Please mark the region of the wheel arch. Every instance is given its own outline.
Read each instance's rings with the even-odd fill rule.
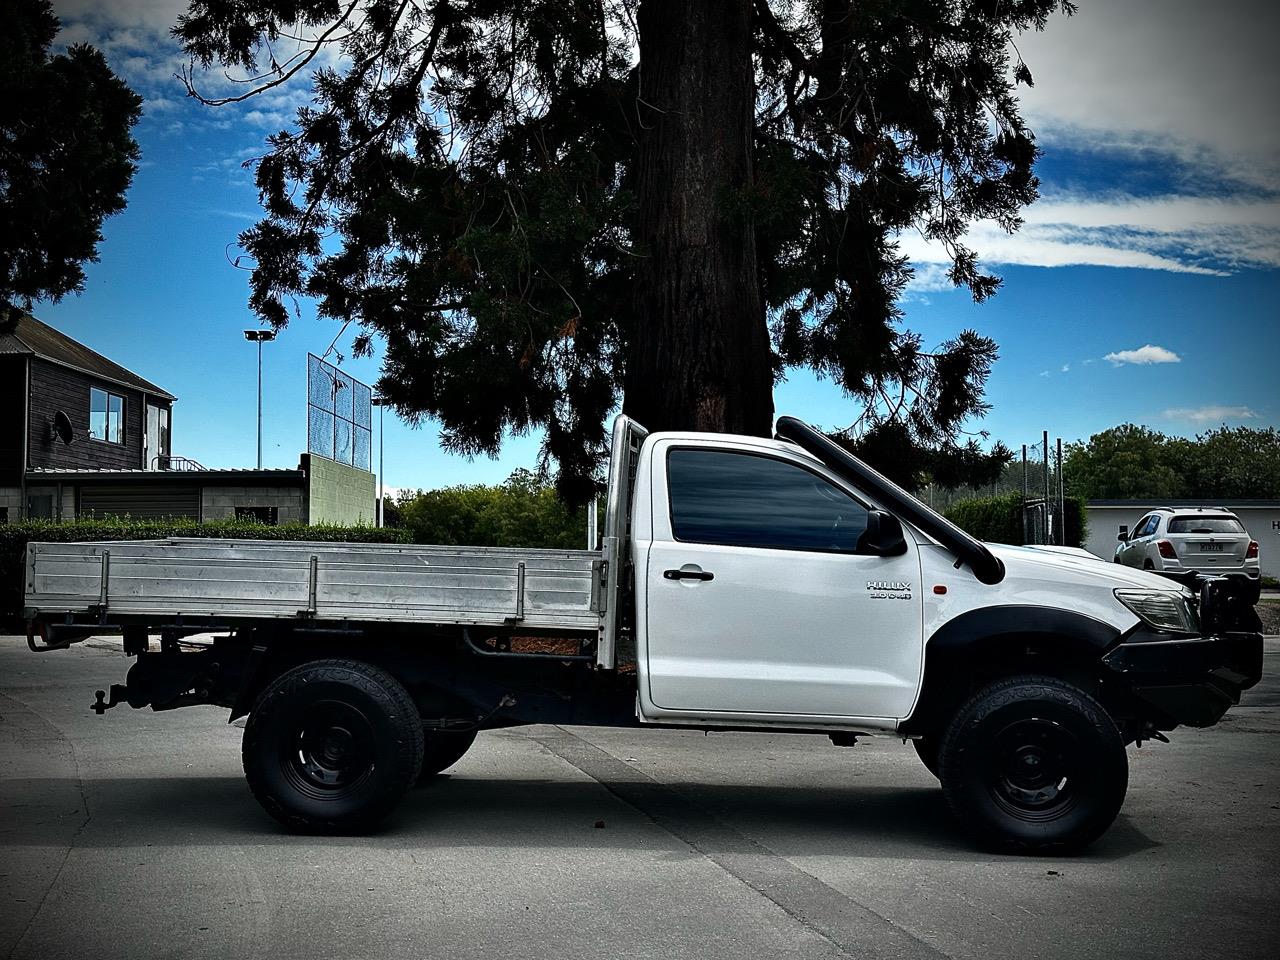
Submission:
[[[899,725],[903,734],[927,736],[936,732],[976,685],[1009,674],[1030,672],[1054,675],[1068,679],[1097,678],[1102,655],[1120,640],[1121,630],[1077,611],[1031,605],[1006,605],[970,610],[944,623],[926,642],[921,690],[910,715]]]

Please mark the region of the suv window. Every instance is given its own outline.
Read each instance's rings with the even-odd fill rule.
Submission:
[[[750,547],[827,552],[855,552],[867,525],[868,509],[820,476],[798,465],[761,455],[697,449],[675,449],[667,457],[672,523],[675,538],[680,541]]]
[[[1153,514],[1141,521],[1131,536],[1135,538],[1149,535],[1154,532],[1159,520],[1159,515]]]
[[[1244,529],[1241,523],[1235,517],[1213,516],[1179,516],[1171,519],[1168,526],[1168,532],[1172,534],[1181,533],[1243,533]]]

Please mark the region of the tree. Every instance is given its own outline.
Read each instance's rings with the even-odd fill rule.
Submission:
[[[844,437],[835,438],[840,445],[876,468],[886,476],[913,494],[932,482],[945,489],[964,487],[983,487],[994,484],[1002,479],[1014,453],[999,440],[990,451],[983,451],[975,439],[960,443],[933,446],[917,443],[907,425],[897,420],[889,420],[878,424],[855,439]]]
[[[1065,452],[1064,479],[1071,492],[1089,499],[1197,500],[1207,503],[1219,499],[1280,497],[1280,432],[1273,428],[1222,427],[1191,439],[1171,437],[1135,424],[1125,424],[1091,436],[1086,443],[1069,444]]]
[[[1223,427],[1198,436],[1194,441],[1179,439],[1171,440],[1168,453],[1170,464],[1184,477],[1185,487],[1184,495],[1193,499],[1280,498],[1280,432],[1273,428]]]
[[[96,261],[103,219],[125,208],[125,194],[135,172],[139,149],[130,132],[140,116],[142,100],[112,73],[100,51],[83,44],[72,45],[65,54],[49,55],[60,25],[47,0],[16,0],[6,5],[8,26],[0,33],[0,327],[17,321],[16,305],[29,310],[33,299],[57,300],[84,287],[83,263]]]
[[[1064,450],[1063,482],[1073,494],[1088,499],[1139,499],[1170,500],[1182,495],[1185,488],[1184,478],[1168,462],[1168,437],[1143,426],[1127,423],[1090,436],[1088,443],[1071,443]]]
[[[1032,78],[1011,45],[1014,31],[1043,27],[1053,11],[1073,12],[1068,0],[427,0],[193,0],[174,30],[194,64],[184,77],[190,94],[213,106],[247,99],[312,70],[313,101],[255,165],[265,219],[240,237],[252,265],[251,307],[275,327],[288,323],[291,298],[315,296],[320,315],[359,325],[358,353],[385,339],[385,366],[378,388],[410,420],[439,417],[446,445],[465,453],[495,452],[505,432],[545,428],[545,452],[559,462],[561,489],[580,500],[605,453],[604,418],[617,405],[653,429],[770,430],[773,383],[791,368],[808,367],[835,381],[857,406],[842,433],[853,439],[891,422],[915,445],[948,450],[968,419],[987,410],[982,393],[997,346],[970,330],[927,351],[920,336],[900,327],[899,299],[912,271],[895,238],[916,229],[949,251],[952,279],[982,301],[998,287],[961,241],[970,222],[988,218],[1012,231],[1037,192],[1035,141],[1019,115],[1014,86]],[[244,71],[244,90],[221,98],[201,93],[195,70],[216,65]]]
[[[396,526],[407,529],[417,543],[535,547],[574,549],[583,547],[587,530],[587,508],[570,509],[555,495],[555,491],[541,482],[527,470],[517,470],[499,486],[465,485],[430,491],[402,494],[395,504]]]

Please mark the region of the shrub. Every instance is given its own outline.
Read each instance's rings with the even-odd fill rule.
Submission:
[[[395,505],[396,522],[408,530],[413,542],[456,545],[581,549],[586,545],[587,516],[585,507],[571,509],[556,494],[553,488],[540,482],[528,471],[516,470],[507,481],[498,486],[464,485],[402,496]]]
[[[408,531],[366,526],[348,527],[324,525],[287,524],[272,526],[249,520],[234,520],[202,522],[180,518],[160,520],[114,517],[63,522],[48,520],[31,520],[0,525],[0,619],[20,617],[23,604],[23,567],[27,542],[65,542],[151,540],[178,537],[373,543],[410,543]]]
[[[962,500],[955,503],[946,511],[946,517],[972,535],[984,541],[1017,545],[1024,544],[1022,496],[1018,492],[999,496]],[[1079,547],[1083,545],[1087,528],[1086,507],[1082,498],[1067,496],[1064,500],[1065,524],[1066,528],[1065,545]]]

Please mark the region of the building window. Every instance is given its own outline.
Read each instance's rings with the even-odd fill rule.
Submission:
[[[161,408],[159,412],[159,454],[168,458],[171,453],[171,437],[170,433],[171,421],[171,412],[169,408]]]
[[[93,439],[116,444],[124,444],[124,397],[96,388],[90,388],[90,422],[89,433]]]
[[[272,526],[278,525],[278,506],[236,506],[235,511],[235,519],[240,520],[249,520]]]
[[[9,506],[0,506],[0,524],[8,523],[9,519]]]

